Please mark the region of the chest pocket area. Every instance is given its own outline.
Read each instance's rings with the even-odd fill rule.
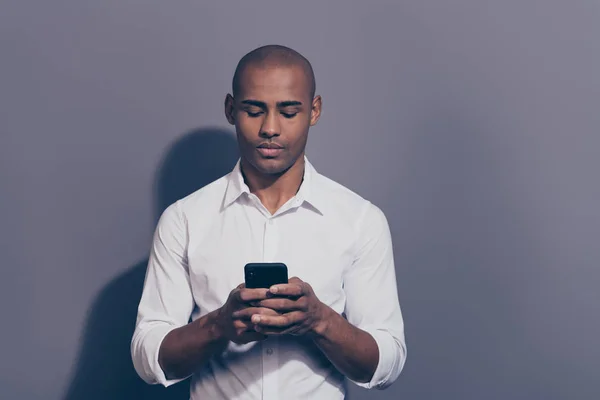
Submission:
[[[192,289],[195,300],[202,316],[222,306],[226,301],[231,291],[245,280],[243,270],[245,264],[241,252],[224,249],[224,243],[211,240],[196,247],[194,251],[189,255],[189,265],[190,277],[192,281]]]
[[[343,310],[345,301],[345,296],[342,285],[343,283],[343,271],[348,260],[343,253],[334,251],[325,252],[319,251],[307,252],[294,258],[293,262],[288,263],[289,277],[295,276],[310,284],[314,292],[320,301],[332,308],[341,314]]]

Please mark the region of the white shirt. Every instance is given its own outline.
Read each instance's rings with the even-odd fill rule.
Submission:
[[[343,186],[317,173],[306,158],[304,179],[297,194],[272,215],[244,183],[239,160],[232,172],[171,205],[162,215],[156,228],[131,347],[132,358],[136,371],[144,381],[169,386],[183,379],[167,380],[158,362],[159,347],[167,333],[222,306],[233,289],[244,281],[243,265],[250,262],[282,262],[287,265],[290,277],[296,276],[311,285],[318,298],[354,325],[372,335],[379,349],[379,362],[371,382],[356,384],[366,388],[385,388],[398,378],[406,358],[403,320],[398,299],[391,238],[387,220],[380,209]],[[344,376],[336,369],[310,339],[289,335],[269,338],[239,346],[231,342],[223,353],[215,356],[191,376],[191,399],[343,399],[345,394]]]

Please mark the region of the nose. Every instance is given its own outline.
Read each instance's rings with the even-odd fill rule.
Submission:
[[[275,113],[269,112],[264,119],[261,128],[260,136],[266,138],[270,138],[275,136],[279,136],[280,132],[279,122]]]

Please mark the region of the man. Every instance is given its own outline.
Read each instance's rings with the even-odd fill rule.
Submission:
[[[144,381],[168,386],[191,376],[191,399],[343,399],[345,392],[344,376],[364,388],[385,388],[397,379],[406,359],[403,321],[398,300],[391,239],[387,221],[380,209],[351,191],[319,174],[304,156],[309,128],[317,123],[321,112],[322,97],[315,95],[315,81],[311,64],[295,50],[273,44],[253,50],[240,60],[233,79],[232,92],[225,99],[225,117],[236,129],[241,158],[231,173],[171,205],[161,217],[156,230],[131,348],[134,366]],[[264,289],[245,289],[243,267],[248,262],[285,262],[292,277],[289,282]]]

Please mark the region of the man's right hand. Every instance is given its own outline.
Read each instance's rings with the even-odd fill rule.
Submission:
[[[232,315],[237,311],[244,309],[250,309],[254,310],[249,314],[274,315],[279,315],[278,311],[263,307],[253,307],[253,303],[269,298],[269,289],[260,288],[256,289],[245,288],[245,284],[243,283],[230,292],[226,303],[218,310],[217,317],[217,323],[221,332],[226,339],[238,344],[243,344],[255,341],[264,340],[267,336],[254,330],[254,325],[249,318],[236,318]]]

